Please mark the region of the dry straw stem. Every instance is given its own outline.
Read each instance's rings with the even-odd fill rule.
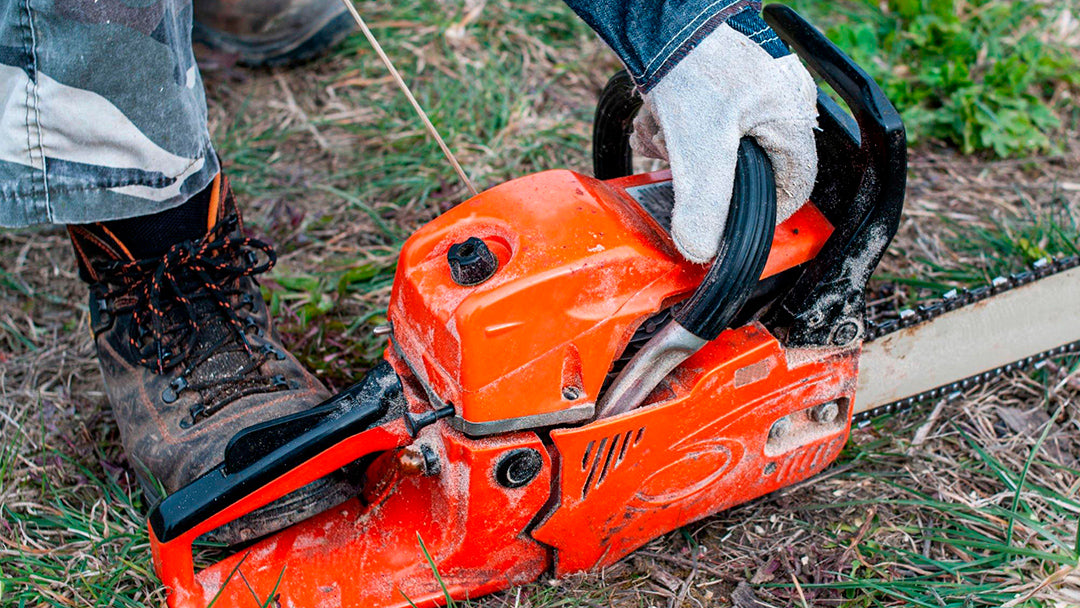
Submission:
[[[379,57],[393,77],[394,81],[405,95],[415,111],[421,119],[430,135],[435,139],[445,156],[469,191],[474,197],[478,192],[453,153],[447,145],[407,85],[402,78],[392,62],[353,4],[352,0],[341,0],[345,5],[368,41],[376,51]]]

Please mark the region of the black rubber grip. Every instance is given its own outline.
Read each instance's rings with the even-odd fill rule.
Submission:
[[[698,337],[708,341],[715,339],[730,323],[751,295],[763,271],[771,248],[776,223],[776,188],[772,166],[766,154],[752,139],[747,137],[740,142],[733,190],[729,212],[718,254],[705,278],[691,297],[675,314],[675,319],[686,329]]]
[[[256,447],[257,453],[239,463],[234,452],[242,445],[258,446],[258,442],[240,439],[232,443],[233,470],[227,470],[225,462],[217,466],[158,503],[147,517],[159,542],[169,542],[248,495],[342,440],[400,417],[406,412],[400,381],[393,369],[386,361],[381,361],[362,381],[327,400],[318,409],[323,415],[301,432],[286,436],[275,432],[269,439],[276,443],[270,447]],[[257,435],[275,426],[262,425],[251,431]]]

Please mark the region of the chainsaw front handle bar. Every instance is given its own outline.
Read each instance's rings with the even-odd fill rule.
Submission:
[[[632,79],[627,71],[621,70],[610,78],[598,98],[594,119],[592,136],[594,176],[601,180],[615,179],[633,174],[633,151],[628,140],[633,130],[633,121],[643,102]]]
[[[750,138],[743,138],[739,145],[731,207],[718,253],[703,281],[688,300],[678,307],[673,319],[634,356],[602,397],[597,407],[597,416],[601,418],[620,414],[637,407],[670,372],[726,329],[750,297],[765,267],[773,239],[776,220],[776,189],[772,166],[764,150]]]
[[[689,299],[675,314],[675,318],[685,331],[706,342],[713,340],[726,328],[749,297],[767,260],[775,226],[776,206],[775,181],[770,161],[764,151],[750,138],[743,138],[740,143],[730,210],[719,252],[702,283]],[[629,142],[633,119],[643,102],[628,74],[622,70],[610,79],[598,101],[593,131],[593,155],[595,176],[603,181],[632,174],[633,155]],[[673,331],[671,342],[684,349],[692,340]]]
[[[876,83],[843,52],[793,10],[775,3],[764,8],[763,17],[815,74],[831,86],[853,111],[850,115],[823,91],[818,91],[819,129],[816,133],[819,161],[818,176],[811,199],[836,229],[822,251],[801,270],[786,293],[764,318],[765,324],[789,346],[847,346],[863,338],[866,284],[899,226],[906,181],[906,137],[902,119]],[[631,175],[633,156],[629,141],[634,117],[643,102],[625,70],[612,77],[599,99],[593,131],[593,157],[595,177],[606,180]]]
[[[777,197],[773,168],[764,150],[750,137],[740,140],[730,211],[718,253],[703,281],[688,300],[674,314],[675,321],[689,332],[705,341],[715,340],[728,326],[748,299],[762,274],[771,248],[776,222]]]

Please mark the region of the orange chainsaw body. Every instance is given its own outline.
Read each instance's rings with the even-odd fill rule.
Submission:
[[[377,608],[438,605],[532,582],[547,571],[559,576],[608,566],[655,537],[732,506],[811,477],[837,458],[850,432],[859,355],[866,327],[865,286],[900,223],[906,180],[906,138],[902,119],[872,79],[793,10],[774,3],[762,15],[784,41],[843,98],[851,112],[819,93],[818,177],[811,200],[772,232],[776,208],[774,175],[763,150],[747,138],[739,143],[732,202],[721,250],[709,268],[684,261],[666,231],[673,195],[668,172],[632,175],[629,126],[641,102],[627,73],[614,76],[599,97],[593,136],[594,169],[601,180],[566,171],[548,171],[503,183],[453,208],[412,235],[401,252],[388,311],[390,341],[381,360],[363,379],[310,410],[248,427],[231,438],[221,463],[153,507],[148,519],[154,562],[172,608]],[[197,538],[347,465],[363,474],[359,496],[197,570],[191,549]]]
[[[727,330],[675,370],[640,407],[622,415],[587,422],[612,364],[643,321],[693,291],[706,269],[683,260],[658,222],[645,213],[627,190],[671,179],[665,171],[603,182],[570,171],[550,171],[513,180],[474,197],[420,229],[403,247],[389,309],[394,339],[385,356],[401,379],[410,412],[430,411],[433,400],[453,405],[454,417],[430,425],[411,438],[400,421],[365,432],[347,445],[326,450],[180,538],[161,543],[151,534],[156,563],[173,608],[215,606],[254,608],[277,596],[281,606],[377,607],[439,604],[529,582],[552,568],[558,576],[608,565],[660,534],[818,473],[839,454],[849,431],[859,348],[787,350],[758,322]],[[308,480],[314,479],[369,453],[364,494],[195,573],[190,545],[198,536]],[[765,274],[772,275],[812,259],[831,234],[833,226],[809,203],[777,229]],[[500,262],[492,279],[471,288],[455,284],[446,265],[447,248],[471,235],[484,239]],[[540,455],[534,476],[523,487],[506,487],[497,473],[501,460],[522,449]],[[840,415],[826,425],[813,422],[810,410],[825,403],[838,403]],[[425,450],[439,462],[438,475],[417,464]],[[783,418],[786,433],[768,432]]]

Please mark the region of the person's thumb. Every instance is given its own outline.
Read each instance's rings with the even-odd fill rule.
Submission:
[[[664,134],[656,117],[656,113],[650,96],[645,96],[641,107],[633,121],[633,130],[629,142],[634,153],[648,158],[668,160],[668,155],[664,138]]]

